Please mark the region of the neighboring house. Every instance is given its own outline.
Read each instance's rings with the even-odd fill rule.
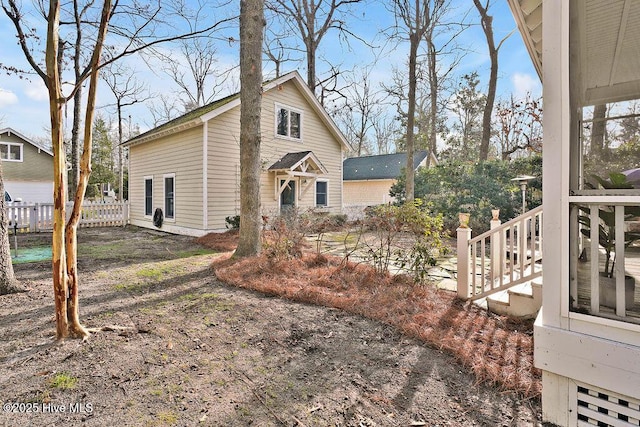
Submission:
[[[125,142],[130,149],[129,184],[130,218],[133,225],[154,228],[154,216],[159,208],[164,219],[160,229],[168,232],[191,235],[202,235],[212,231],[225,231],[226,217],[240,214],[240,95],[236,94],[202,107]],[[283,209],[295,206],[301,211],[311,209],[339,213],[342,208],[342,158],[349,144],[297,72],[291,72],[263,85],[261,132],[261,155],[263,167],[261,179],[261,209],[265,216],[276,215]]]
[[[2,162],[4,186],[14,202],[18,200],[31,203],[53,203],[53,154],[30,139],[10,128],[0,129],[0,158]]]
[[[354,218],[360,217],[366,207],[393,202],[395,199],[389,195],[390,189],[406,166],[407,158],[406,153],[354,157],[345,159],[343,163],[343,204],[345,212]],[[428,151],[419,151],[414,154],[414,170],[427,165]],[[430,165],[438,164],[434,154],[429,154],[429,161]]]
[[[635,189],[596,190],[584,183],[590,166],[615,167],[606,157],[587,158],[590,148],[581,138],[581,132],[593,106],[640,99],[640,2],[603,0],[508,0],[520,31],[543,84],[544,110],[543,191],[544,198],[543,240],[543,305],[535,322],[534,339],[534,359],[536,367],[542,370],[542,407],[544,420],[562,426],[639,426],[640,421],[640,259],[637,248],[626,242],[625,232],[632,226],[624,207],[640,205],[640,192]],[[602,238],[615,235],[615,280],[601,275],[605,253]],[[611,116],[624,115],[613,110]],[[589,228],[599,222],[599,227]]]

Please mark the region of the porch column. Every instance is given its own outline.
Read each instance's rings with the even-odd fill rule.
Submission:
[[[493,281],[502,275],[501,263],[503,262],[504,256],[501,250],[501,238],[502,234],[498,232],[491,234],[490,246],[491,244],[491,277]],[[494,209],[492,212],[492,219],[490,222],[490,229],[493,230],[497,228],[501,225],[501,221],[499,218],[499,209]]]
[[[469,266],[470,260],[470,255],[468,243],[471,238],[471,234],[472,230],[468,227],[469,217],[469,213],[459,213],[460,225],[457,231],[457,294],[460,299],[469,299],[471,294],[469,287],[470,283],[469,278],[470,270]]]

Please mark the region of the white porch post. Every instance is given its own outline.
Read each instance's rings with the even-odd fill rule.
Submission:
[[[468,227],[469,214],[460,214],[461,223],[457,231],[457,294],[460,299],[469,299],[470,297],[469,281],[470,271],[469,265],[470,259],[468,243],[471,238],[471,234],[472,230]],[[463,218],[463,215],[466,215],[466,222]]]
[[[501,238],[502,234],[498,232],[491,234],[490,247],[491,245],[491,276],[494,281],[497,278],[501,275],[501,264],[504,258],[504,254],[501,251]],[[492,210],[492,219],[490,222],[490,229],[493,230],[501,225],[501,221],[499,218],[499,209],[494,209],[496,210]]]

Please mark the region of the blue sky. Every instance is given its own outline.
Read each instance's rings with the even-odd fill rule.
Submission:
[[[48,102],[46,90],[39,77],[20,78],[16,76],[1,75],[0,80],[0,127],[11,127],[28,136],[46,139],[49,125]],[[517,98],[529,91],[536,95],[541,94],[541,85],[517,30],[505,43],[500,52],[499,65],[498,97],[506,97],[513,93]],[[394,23],[383,2],[371,0],[353,12],[348,21],[348,28],[362,38],[377,46],[382,46],[386,38],[380,34]],[[336,32],[328,34],[320,46],[320,56],[346,70],[371,64],[375,55],[371,48],[355,39],[347,46],[339,41]],[[455,74],[460,75],[474,71],[479,71],[483,90],[486,86],[489,63],[484,36],[479,26],[475,26],[462,33],[458,42],[467,52]],[[12,24],[4,14],[0,12],[0,40],[4,41],[0,47],[0,62],[26,69],[28,66],[21,51],[13,41],[15,37]],[[375,80],[379,83],[390,78],[392,67],[403,67],[407,60],[408,48],[406,44],[388,45],[373,68]],[[128,65],[137,71],[136,77],[150,86],[155,93],[171,96],[175,88],[170,81],[159,74],[153,73],[139,56],[133,56],[126,59]],[[494,19],[494,30],[496,41],[513,31],[515,24],[506,1],[496,0],[491,9]],[[233,68],[238,62],[238,43],[220,43],[218,54],[218,69]],[[125,117],[131,115],[133,123],[143,131],[151,127],[152,119],[146,105],[139,105],[124,111]],[[98,106],[104,106],[112,102],[109,90],[105,87],[98,92]],[[472,1],[454,0],[459,15],[472,8]],[[303,77],[305,76],[304,62],[292,62],[285,65],[287,71],[298,69]],[[265,78],[273,69],[273,65],[265,61]],[[237,91],[238,83],[226,86],[225,92]],[[326,65],[319,60],[319,75]],[[477,20],[475,10],[471,10],[472,18]],[[105,115],[112,113],[110,109],[102,110]],[[70,117],[73,106],[69,105],[68,110]],[[167,51],[171,51],[171,46],[164,46]],[[235,69],[232,80],[238,75]]]

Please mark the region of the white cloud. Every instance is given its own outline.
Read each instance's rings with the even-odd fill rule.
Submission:
[[[33,79],[33,81],[29,83],[25,89],[25,94],[31,99],[35,101],[48,101],[48,93],[47,89],[42,80],[38,79]]]
[[[0,88],[0,107],[4,108],[10,105],[19,103],[18,102],[18,97],[13,92]]]
[[[537,96],[541,90],[541,86],[539,80],[534,76],[530,74],[522,73],[516,73],[511,77],[511,81],[514,89],[513,92],[515,99],[521,99],[525,97],[527,93],[531,93],[533,96]]]

